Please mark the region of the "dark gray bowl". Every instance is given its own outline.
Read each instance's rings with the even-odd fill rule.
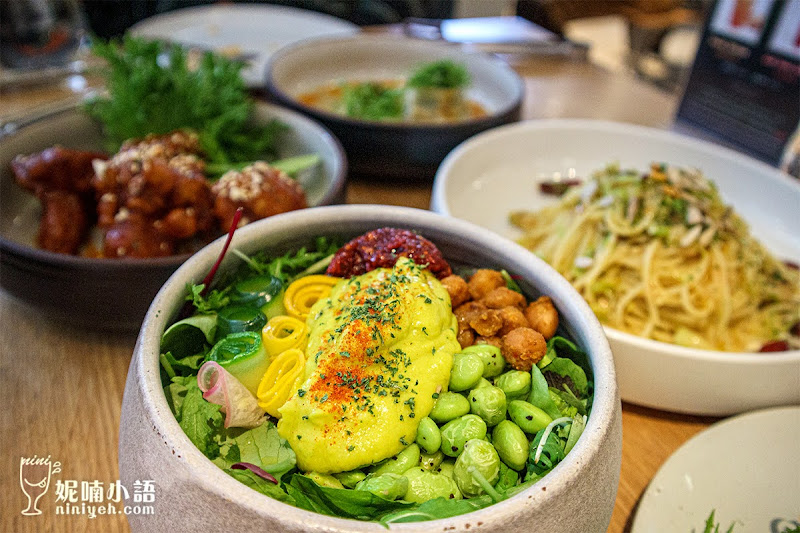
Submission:
[[[523,81],[506,63],[488,54],[464,51],[459,45],[415,39],[370,35],[359,35],[354,37],[309,40],[285,47],[272,56],[267,69],[266,89],[270,97],[280,104],[296,109],[327,126],[341,141],[347,153],[351,171],[355,174],[394,179],[431,179],[442,160],[453,148],[468,138],[489,128],[519,120],[524,92]],[[296,99],[300,95],[335,80],[370,80],[405,77],[419,65],[444,58],[448,58],[465,65],[473,80],[467,94],[487,108],[489,115],[483,118],[447,124],[384,123],[354,119],[306,106]]]
[[[0,137],[0,197],[2,201],[0,212],[0,286],[10,294],[38,308],[53,319],[81,327],[110,330],[137,330],[153,298],[170,275],[188,258],[188,254],[152,259],[95,259],[59,254],[39,249],[34,246],[41,212],[38,200],[15,183],[9,164],[16,155],[34,153],[56,144],[70,148],[104,150],[100,126],[77,106],[17,125],[11,132]],[[267,104],[257,104],[254,119],[261,121],[277,118],[289,126],[289,131],[281,140],[280,157],[312,153],[320,154],[322,164],[299,178],[305,189],[310,207],[344,202],[347,160],[338,140],[323,127],[296,112]]]

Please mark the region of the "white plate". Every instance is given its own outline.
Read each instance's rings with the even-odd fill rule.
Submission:
[[[431,208],[436,212],[472,221],[513,240],[522,234],[508,223],[508,214],[515,209],[536,210],[556,200],[539,192],[539,181],[553,177],[554,173],[583,177],[615,160],[623,166],[646,169],[653,160],[699,168],[716,183],[723,198],[750,224],[752,232],[780,258],[800,262],[800,183],[774,168],[726,148],[668,131],[603,121],[583,120],[536,120],[499,127],[471,138],[450,153],[439,168],[434,182]],[[615,358],[622,399],[646,406],[678,412],[707,415],[726,415],[772,406],[800,403],[800,350],[767,354],[735,354],[686,348],[638,337],[606,327]]]
[[[786,407],[747,413],[715,424],[686,442],[664,463],[648,486],[640,502],[632,527],[632,533],[701,532],[713,508],[720,531],[726,531],[732,522],[736,533],[758,532],[779,533],[790,527],[800,526],[800,413],[800,407]]]
[[[271,54],[281,47],[304,39],[328,36],[356,34],[359,30],[357,25],[329,15],[296,8],[270,5],[210,5],[185,8],[150,17],[134,25],[130,30],[133,35],[176,42],[184,45],[216,50],[236,49],[242,56],[252,56],[242,74],[249,87],[263,86],[266,65]]]

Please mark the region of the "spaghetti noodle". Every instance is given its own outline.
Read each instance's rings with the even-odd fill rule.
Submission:
[[[596,173],[583,186],[571,188],[557,204],[535,212],[512,212],[509,221],[525,232],[519,242],[548,262],[577,288],[604,325],[651,339],[705,349],[740,352],[757,351],[768,343],[780,340],[786,349],[800,347],[796,334],[791,333],[800,319],[800,270],[775,258],[751,235],[745,222],[722,201],[714,185],[697,171],[654,163],[646,174],[612,165]]]

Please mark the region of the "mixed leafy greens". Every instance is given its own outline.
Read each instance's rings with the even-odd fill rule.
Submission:
[[[553,421],[534,433],[525,466],[518,472],[501,463],[499,478],[491,485],[484,479],[486,493],[471,498],[455,499],[439,497],[420,503],[386,497],[370,491],[328,486],[299,471],[296,466],[296,455],[287,441],[279,435],[276,425],[270,420],[252,429],[226,428],[220,406],[205,400],[198,384],[197,372],[207,359],[215,338],[218,313],[230,303],[238,283],[256,276],[270,275],[286,284],[302,276],[322,271],[339,244],[320,237],[313,245],[276,257],[261,253],[249,256],[237,253],[243,260],[241,267],[204,295],[204,285],[190,285],[188,300],[196,310],[196,314],[171,326],[162,337],[161,376],[167,401],[180,426],[195,446],[226,473],[258,492],[303,509],[331,516],[379,522],[383,524],[430,520],[454,516],[480,509],[513,496],[541,479],[564,459],[582,432],[591,406],[593,385],[585,355],[572,341],[557,335],[547,341],[547,355],[532,369],[530,393],[525,392],[525,401],[548,414]]]
[[[251,122],[253,103],[240,74],[243,64],[209,52],[204,52],[195,66],[189,61],[187,51],[178,46],[127,36],[121,42],[96,40],[93,44],[93,52],[108,63],[103,72],[107,95],[99,95],[87,104],[87,111],[102,123],[111,150],[116,151],[125,140],[187,128],[197,131],[203,149],[211,163],[230,164],[274,157],[276,139],[286,126],[275,120],[263,125],[257,125]]]
[[[427,64],[420,67],[414,72],[407,82],[407,86],[414,88],[427,88],[450,89],[463,88],[469,85],[470,81],[470,76],[468,71],[463,65],[450,60],[444,59]]]
[[[470,84],[470,77],[466,67],[446,59],[425,64],[419,67],[413,72],[404,86],[397,87],[381,82],[368,82],[348,84],[343,87],[343,112],[351,117],[369,120],[400,120],[408,113],[409,102],[406,97],[409,90],[429,90],[433,92],[445,90],[463,90]],[[429,104],[439,101],[429,93],[427,99]]]
[[[344,105],[348,116],[370,120],[393,119],[400,119],[404,113],[404,93],[402,88],[390,88],[377,83],[368,82],[345,87],[344,98]]]

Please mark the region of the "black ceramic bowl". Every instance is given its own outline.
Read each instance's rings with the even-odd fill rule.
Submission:
[[[359,35],[351,37],[307,40],[281,49],[272,56],[267,69],[266,85],[269,96],[280,104],[296,109],[326,125],[341,141],[347,154],[351,170],[355,174],[394,179],[431,179],[442,160],[453,148],[469,137],[487,129],[519,119],[524,91],[523,81],[505,62],[483,53],[465,51],[461,46],[448,43],[388,36]],[[470,73],[471,84],[467,91],[468,97],[482,104],[488,113],[486,117],[450,123],[437,124],[365,121],[335,114],[305,105],[298,100],[299,96],[333,81],[358,81],[404,79],[420,65],[445,58],[464,65]]]
[[[38,200],[15,183],[9,164],[16,155],[34,153],[56,144],[75,149],[104,150],[101,127],[77,106],[17,125],[0,138],[0,197],[2,201],[0,212],[0,286],[10,294],[38,308],[53,319],[81,327],[110,330],[137,330],[155,294],[174,271],[188,258],[189,254],[149,259],[97,259],[59,254],[39,249],[35,245],[41,211]],[[271,105],[257,104],[253,120],[264,121],[276,118],[288,125],[290,130],[280,139],[279,157],[316,153],[321,157],[321,164],[299,177],[311,206],[341,203],[344,199],[347,168],[346,158],[338,140],[322,126],[295,112]]]

